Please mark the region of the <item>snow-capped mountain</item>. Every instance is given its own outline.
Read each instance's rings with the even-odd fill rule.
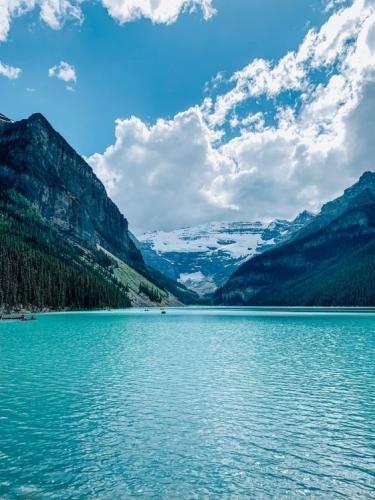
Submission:
[[[137,235],[137,244],[141,251],[147,264],[153,267],[170,277],[179,281],[200,294],[210,293],[225,282],[238,266],[253,255],[262,252],[282,240],[288,237],[301,227],[310,221],[313,215],[307,212],[303,212],[293,221],[281,220],[277,219],[269,224],[259,222],[217,222],[170,231],[155,231]]]

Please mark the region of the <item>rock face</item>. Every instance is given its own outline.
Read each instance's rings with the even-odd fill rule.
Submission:
[[[271,305],[363,305],[375,305],[375,174],[367,171],[355,185],[345,191],[342,196],[324,205],[320,213],[285,241],[263,253],[255,256],[239,267],[225,285],[216,292],[213,302],[222,304]]]
[[[13,121],[11,120],[7,117],[1,113],[0,114],[0,121],[11,123]]]
[[[33,203],[44,217],[60,229],[67,239],[78,244],[83,243],[93,248],[99,245],[138,269],[145,268],[142,257],[129,236],[127,221],[107,195],[104,187],[90,167],[49,123],[41,114],[33,114],[29,119],[13,122],[1,114],[0,119],[0,184],[2,189],[15,189]]]
[[[276,220],[269,224],[264,224],[260,222],[218,222],[170,231],[155,231],[139,235],[136,244],[141,251],[147,264],[155,268],[173,279],[177,280],[201,295],[212,292],[218,287],[224,284],[233,272],[250,257],[262,252],[288,237],[305,225],[313,218],[312,214],[305,212],[292,221],[282,220]]]

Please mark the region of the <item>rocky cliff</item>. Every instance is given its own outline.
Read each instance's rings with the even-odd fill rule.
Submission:
[[[1,189],[14,189],[28,199],[40,212],[46,218],[61,230],[68,239],[76,243],[82,243],[93,248],[99,245],[138,269],[142,269],[144,265],[142,257],[129,236],[127,221],[107,195],[104,187],[90,167],[84,160],[49,123],[41,114],[34,114],[27,119],[13,122],[2,115],[0,119],[0,181]]]

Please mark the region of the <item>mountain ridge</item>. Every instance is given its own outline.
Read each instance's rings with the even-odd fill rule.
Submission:
[[[215,222],[169,231],[154,231],[138,235],[134,240],[137,246],[141,251],[146,262],[174,279],[178,280],[201,295],[212,292],[226,281],[239,265],[250,257],[267,249],[290,236],[314,217],[311,213],[304,211],[291,221],[276,219],[270,223],[243,221]]]
[[[345,191],[343,195],[325,204],[319,214],[290,238],[264,253],[253,257],[236,270],[226,284],[215,293],[213,302],[222,304],[257,305],[374,305],[375,276],[373,270],[372,260],[375,256],[375,242],[375,173],[366,172],[356,183]],[[343,289],[337,289],[337,283],[343,283]],[[362,255],[362,261],[357,259]]]

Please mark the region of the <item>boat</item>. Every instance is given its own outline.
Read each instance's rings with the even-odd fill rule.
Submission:
[[[164,309],[163,311],[162,309],[161,314],[167,314],[167,313]]]
[[[23,315],[22,315],[18,318],[20,322],[21,321],[35,321],[37,318],[33,316],[32,316],[29,318],[28,318]]]
[[[33,321],[37,320],[37,318],[33,316],[29,317],[27,317],[23,314],[19,315],[15,315],[17,316],[11,315],[0,315],[0,320],[3,321],[11,321],[9,320],[18,321],[24,321],[22,322],[29,321]]]

